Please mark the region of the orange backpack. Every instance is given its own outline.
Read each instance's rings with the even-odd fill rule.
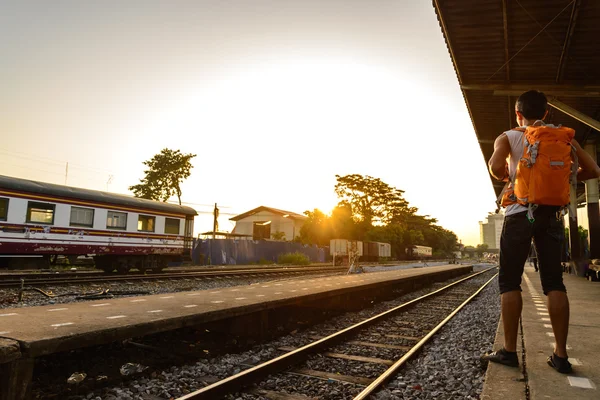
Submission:
[[[532,206],[542,205],[565,206],[570,203],[570,186],[576,182],[576,175],[578,167],[575,149],[571,143],[574,137],[575,132],[572,128],[541,125],[513,129],[524,132],[524,152],[518,163],[514,181],[508,181],[501,195],[501,202],[502,206],[518,203],[529,207],[530,211],[528,215],[533,220]]]

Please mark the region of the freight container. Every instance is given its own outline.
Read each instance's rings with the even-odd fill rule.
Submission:
[[[335,256],[347,256],[349,251],[354,245],[358,256],[363,256],[363,242],[359,241],[352,241],[344,239],[331,239],[330,244],[330,255]]]
[[[432,248],[427,246],[421,246],[415,245],[410,247],[406,248],[406,253],[410,260],[410,258],[414,259],[429,258],[432,256]]]
[[[391,258],[391,245],[392,244],[379,242],[378,244],[379,246],[379,254],[378,254],[380,259],[386,259]]]

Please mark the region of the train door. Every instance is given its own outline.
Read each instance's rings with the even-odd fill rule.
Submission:
[[[193,235],[194,217],[190,216],[187,216],[186,219],[185,223],[184,242],[184,252],[185,254],[189,254],[191,257],[191,252],[193,240]]]

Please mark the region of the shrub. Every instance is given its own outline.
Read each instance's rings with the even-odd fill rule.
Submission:
[[[305,254],[298,252],[290,253],[283,254],[278,256],[278,264],[283,264],[302,265],[306,265],[310,263],[310,259]]]

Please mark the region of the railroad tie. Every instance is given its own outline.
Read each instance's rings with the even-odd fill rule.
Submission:
[[[360,356],[329,352],[323,352],[322,355],[327,357],[334,358],[356,361],[371,363],[381,364],[389,366],[393,365],[394,361],[377,358]],[[290,352],[297,349],[293,347],[284,346],[277,349],[281,351]]]
[[[294,394],[290,394],[261,389],[253,389],[248,391],[249,393],[261,396],[261,398],[266,398],[270,400],[319,400],[316,398],[302,395]]]
[[[395,349],[407,351],[411,348],[410,346],[394,345],[385,344],[377,343],[362,341],[348,341],[347,343],[349,344],[369,347],[384,348],[391,349]],[[316,336],[310,336],[311,339],[318,340],[322,339],[324,337]],[[421,339],[413,338],[416,340],[420,340]],[[406,336],[401,338],[407,338]]]
[[[296,369],[288,373],[292,374],[311,377],[327,380],[331,380],[345,382],[363,386],[367,386],[372,383],[374,379],[365,377],[361,377],[351,376],[334,373],[319,371],[308,369]]]

